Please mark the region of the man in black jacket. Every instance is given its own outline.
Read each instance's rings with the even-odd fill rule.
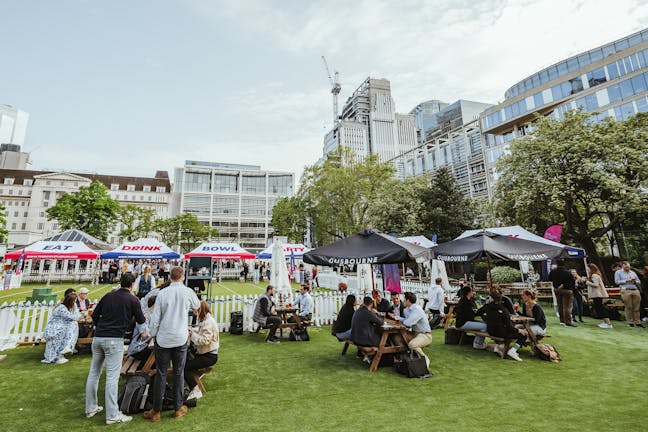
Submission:
[[[391,304],[388,310],[387,314],[390,319],[398,319],[398,317],[404,317],[405,306],[404,305],[400,298],[400,294],[396,292],[391,292]]]
[[[351,339],[356,345],[361,346],[377,347],[380,342],[380,336],[376,329],[383,324],[382,319],[372,311],[373,301],[371,297],[367,296],[363,298],[363,304],[353,315],[351,326]]]
[[[564,260],[560,259],[557,262],[557,267],[550,272],[549,279],[552,282],[557,301],[558,311],[561,325],[572,327],[576,327],[576,325],[572,323],[572,308],[575,286],[575,280],[571,272],[565,269]]]
[[[256,303],[253,315],[253,320],[261,326],[269,328],[269,333],[265,340],[267,343],[280,343],[279,339],[275,335],[277,329],[281,323],[281,318],[274,313],[274,307],[275,305],[272,299],[275,293],[275,287],[269,284],[266,289],[266,293],[262,295]]]

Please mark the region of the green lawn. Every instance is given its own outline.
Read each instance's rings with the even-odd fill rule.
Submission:
[[[426,349],[431,359],[433,377],[427,380],[405,379],[386,367],[369,374],[367,365],[356,359],[353,350],[344,357],[339,354],[343,345],[329,335],[329,328],[311,328],[311,342],[283,342],[278,345],[263,344],[263,335],[222,336],[219,363],[204,380],[209,391],[185,418],[174,420],[167,411],[159,424],[152,425],[138,416],[130,424],[109,426],[111,430],[138,431],[212,431],[216,430],[231,431],[352,431],[470,431],[487,430],[510,431],[645,431],[648,418],[646,407],[648,372],[648,330],[629,329],[617,321],[613,330],[600,330],[593,319],[575,329],[559,327],[552,315],[549,319],[551,338],[546,339],[556,346],[563,358],[562,363],[554,364],[533,358],[525,347],[521,353],[524,362],[503,361],[493,354],[463,346],[443,346],[443,331],[436,329],[432,345]],[[9,356],[0,366],[0,428],[4,431],[82,431],[105,430],[103,414],[91,419],[84,419],[84,383],[90,360],[89,356],[75,356],[65,365],[44,365],[40,363],[44,346],[35,346],[4,351]]]
[[[264,292],[267,285],[262,282],[255,284],[251,282],[246,283],[230,280],[226,280],[219,283],[212,283],[212,296],[219,296],[244,295],[258,295]],[[82,287],[87,287],[90,291],[89,298],[92,300],[99,299],[106,293],[112,289],[118,284],[92,286],[88,283],[63,283],[61,284],[51,284],[52,292],[57,294],[57,301],[62,300],[63,294],[66,289],[71,287],[77,290]],[[33,284],[29,283],[19,288],[4,291],[0,291],[0,305],[6,302],[10,303],[24,301],[32,292],[33,288],[45,287],[45,283]],[[298,289],[299,284],[293,284],[294,290]]]

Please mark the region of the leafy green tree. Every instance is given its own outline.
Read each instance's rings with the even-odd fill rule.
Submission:
[[[188,213],[184,213],[172,218],[156,220],[153,225],[153,230],[161,236],[162,241],[171,247],[175,246],[179,246],[182,253],[187,253],[199,246],[202,242],[207,241],[218,235],[218,230],[200,222],[195,215]]]
[[[541,230],[554,223],[563,224],[566,241],[572,241],[582,246],[591,260],[600,265],[601,260],[595,243],[608,232],[618,230],[620,224],[643,225],[648,214],[648,114],[639,114],[625,121],[618,122],[609,118],[600,123],[591,122],[590,114],[572,110],[560,122],[547,117],[537,117],[534,132],[511,142],[509,154],[497,164],[501,174],[497,184],[498,212],[503,219]]]
[[[376,199],[384,184],[393,177],[394,169],[391,163],[379,161],[377,155],[370,155],[358,162],[350,149],[341,147],[331,153],[322,166],[306,167],[297,195],[305,204],[307,218],[311,222],[312,234],[316,244],[324,244],[350,235],[365,229],[370,221],[368,213],[370,206]]]
[[[426,211],[425,195],[429,190],[430,179],[426,175],[416,177],[409,177],[404,180],[392,179],[388,180],[370,207],[369,214],[373,226],[383,232],[395,232],[400,236],[418,235],[423,234],[430,235],[426,228],[424,218]]]
[[[153,230],[155,211],[153,210],[143,208],[130,204],[119,208],[119,222],[123,224],[126,227],[119,232],[119,236],[129,241],[132,241],[142,237],[148,237]]]
[[[103,184],[95,180],[88,186],[81,186],[77,192],[69,194],[64,194],[57,201],[56,205],[47,210],[47,220],[57,220],[62,229],[79,229],[102,240],[106,240],[118,216],[120,206],[117,201],[110,197],[108,190]]]
[[[284,197],[277,201],[272,211],[272,219],[271,224],[277,234],[282,236],[286,236],[290,239],[297,242],[302,242],[307,233],[308,219],[306,211],[306,203],[297,195],[292,197]]]
[[[423,223],[428,234],[437,234],[439,243],[452,240],[466,230],[474,228],[476,213],[476,204],[471,198],[467,197],[461,192],[453,175],[447,168],[442,168],[434,172],[430,186],[424,194],[425,211],[423,215]]]
[[[7,241],[8,235],[8,231],[6,228],[6,209],[4,205],[0,204],[0,243],[6,243]]]

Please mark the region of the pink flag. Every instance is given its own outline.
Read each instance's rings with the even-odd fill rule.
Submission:
[[[544,234],[544,238],[545,238],[552,241],[559,242],[560,242],[562,231],[562,225],[558,224],[556,224],[547,228]]]

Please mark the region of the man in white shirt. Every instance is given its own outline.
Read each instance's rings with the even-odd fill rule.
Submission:
[[[184,371],[188,346],[188,313],[192,308],[196,314],[200,306],[200,302],[194,292],[183,284],[184,276],[184,269],[180,267],[172,267],[170,273],[171,284],[157,294],[156,305],[150,320],[150,334],[156,338],[155,345],[156,371],[153,400],[153,408],[144,413],[144,418],[154,421],[159,421],[168,369],[170,360],[173,364],[174,384],[174,401],[175,417],[180,417],[186,414],[188,409],[184,402]]]
[[[445,315],[444,313],[445,303],[444,299],[445,295],[443,288],[441,287],[442,279],[437,277],[435,280],[435,284],[428,288],[428,299],[427,308],[431,314],[429,323],[432,329],[436,328],[441,326],[442,319]]]
[[[298,294],[294,302],[295,307],[299,308],[298,316],[299,318],[299,322],[294,316],[289,319],[290,322],[297,322],[300,327],[302,321],[310,321],[312,317],[313,311],[313,301],[312,297],[309,292],[309,285],[302,285]]]

